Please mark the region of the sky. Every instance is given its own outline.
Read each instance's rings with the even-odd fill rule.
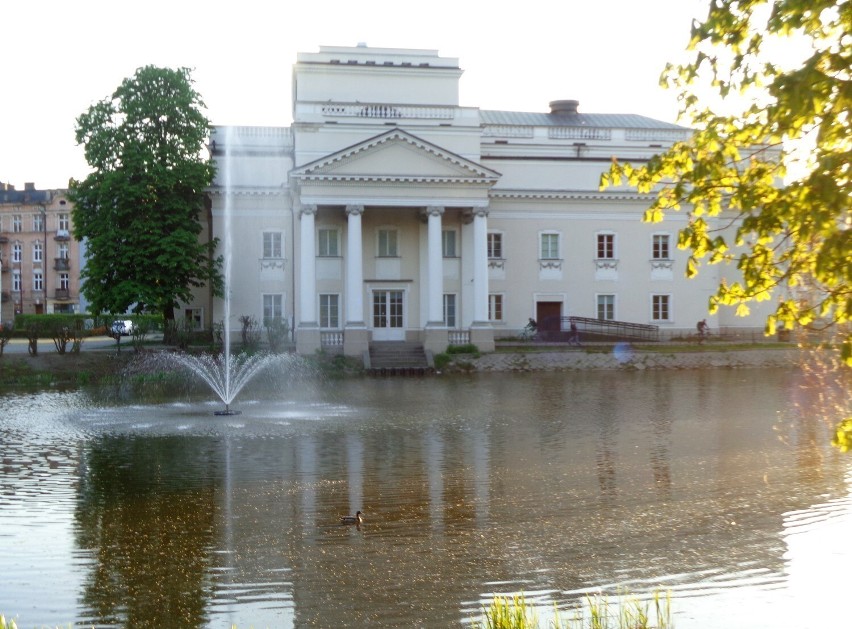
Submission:
[[[291,71],[298,52],[317,52],[320,46],[358,46],[431,49],[446,57],[457,57],[464,72],[460,82],[460,105],[487,109],[546,113],[551,100],[576,99],[585,113],[637,113],[670,122],[677,122],[677,94],[658,85],[666,62],[683,60],[693,18],[704,17],[709,0],[528,0],[524,3],[474,0],[289,0],[245,0],[223,3],[206,0],[5,0],[2,11],[0,121],[0,181],[21,188],[30,181],[39,189],[66,188],[69,178],[83,179],[90,170],[74,137],[75,119],[93,104],[110,96],[120,83],[142,66],[188,67],[207,108],[205,113],[213,125],[286,126],[291,123]]]

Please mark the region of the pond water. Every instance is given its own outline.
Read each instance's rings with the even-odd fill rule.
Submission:
[[[41,392],[0,396],[0,612],[17,619],[21,629],[40,626],[151,627],[448,627],[469,624],[494,594],[523,594],[547,622],[557,609],[576,609],[590,592],[630,593],[643,597],[670,590],[675,625],[678,629],[835,627],[849,620],[844,594],[852,573],[852,457],[830,448],[829,424],[819,417],[819,398],[800,371],[782,369],[472,375],[459,377],[301,382],[243,392],[240,417],[212,417],[218,406],[192,393],[146,403],[84,392]],[[338,517],[360,509],[367,519],[360,527],[338,525]]]

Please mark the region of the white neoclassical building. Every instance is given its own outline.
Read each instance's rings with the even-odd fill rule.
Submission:
[[[219,170],[210,194],[209,231],[231,245],[231,328],[238,329],[237,317],[285,318],[294,331],[298,351],[305,353],[332,347],[356,357],[374,341],[415,340],[437,353],[450,343],[471,342],[488,352],[497,338],[514,335],[530,319],[556,323],[569,316],[657,325],[663,332],[694,331],[696,321],[707,317],[708,299],[726,269],[722,266],[705,268],[697,279],[684,279],[686,254],[676,248],[677,232],[686,216],[674,215],[655,225],[640,220],[651,199],[627,190],[599,191],[599,178],[614,158],[639,163],[690,133],[688,129],[635,114],[584,114],[575,100],[555,100],[541,113],[484,110],[459,105],[460,62],[429,50],[321,46],[319,52],[299,54],[292,74],[293,122],[291,127],[215,127],[210,145]],[[202,325],[223,320],[222,302],[202,293],[184,312]],[[733,312],[721,311],[707,320],[711,326],[762,327],[763,311],[734,320]]]

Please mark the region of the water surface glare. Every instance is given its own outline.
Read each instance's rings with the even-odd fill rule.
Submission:
[[[0,613],[17,618],[19,626],[171,627],[447,627],[468,624],[495,593],[524,593],[548,622],[555,608],[573,610],[589,592],[630,592],[646,597],[656,589],[672,591],[675,626],[681,629],[791,629],[836,627],[849,620],[842,593],[852,577],[852,458],[830,448],[828,424],[810,414],[800,372],[792,370],[716,370],[706,371],[485,375],[452,378],[347,380],[238,399],[239,417],[211,417],[214,402],[182,398],[155,403],[108,404],[83,391],[0,396],[0,557]],[[338,525],[338,517],[360,510],[367,516],[360,528]]]

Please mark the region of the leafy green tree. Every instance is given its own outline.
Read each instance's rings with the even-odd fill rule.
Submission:
[[[88,259],[81,273],[82,290],[96,312],[122,313],[149,310],[162,313],[167,322],[173,320],[175,305],[191,300],[192,288],[210,285],[217,294],[222,292],[221,258],[213,258],[217,240],[205,243],[198,239],[203,227],[199,219],[204,207],[204,192],[215,174],[211,160],[202,155],[210,124],[202,112],[204,104],[194,88],[189,69],[173,69],[145,66],[121,83],[112,96],[95,104],[77,119],[76,140],[85,147],[85,158],[94,171],[83,180],[70,183],[75,238],[86,241]]]
[[[852,216],[849,211],[852,192],[852,0],[711,0],[706,19],[694,23],[686,63],[667,65],[660,83],[678,90],[682,116],[696,132],[640,167],[618,162],[602,178],[602,187],[626,183],[644,193],[655,193],[655,200],[645,214],[645,221],[661,221],[667,211],[685,209],[690,220],[679,236],[679,247],[691,250],[686,275],[694,275],[702,263],[734,263],[739,271],[736,281],[723,282],[709,303],[711,313],[721,305],[736,306],[739,314],[747,314],[749,302],[776,299],[774,311],[768,316],[766,331],[770,335],[780,323],[787,327],[837,325],[842,338],[842,360],[852,367],[852,336],[849,329],[852,312]]]

